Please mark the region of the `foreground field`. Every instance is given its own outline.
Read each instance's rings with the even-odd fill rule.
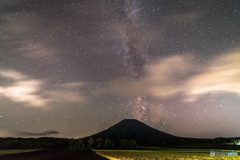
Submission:
[[[0,155],[7,154],[12,154],[23,153],[27,152],[38,151],[36,149],[32,150],[26,150],[28,149],[24,150],[0,150]]]
[[[105,158],[95,154],[90,151],[71,150],[40,150],[38,151],[24,153],[12,154],[4,155],[0,155],[0,160],[108,160]]]
[[[199,150],[195,149],[175,149],[173,150],[123,150],[96,150],[96,153],[111,160],[214,160],[240,160],[240,156],[225,156],[219,157],[221,156],[216,156],[212,158],[210,155],[210,151],[212,151],[208,149],[204,150],[203,149]],[[235,151],[217,150],[213,150],[216,152],[237,152]]]

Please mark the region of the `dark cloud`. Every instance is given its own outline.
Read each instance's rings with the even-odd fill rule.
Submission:
[[[38,136],[45,136],[52,135],[54,134],[55,135],[60,133],[56,131],[47,131],[39,133],[25,132],[16,131],[4,130],[0,130],[0,137],[24,137],[35,136],[33,137]]]
[[[45,131],[47,132],[37,133],[23,132],[16,132],[15,131],[16,135],[21,136],[45,136],[53,134],[59,134],[59,132],[55,131]]]

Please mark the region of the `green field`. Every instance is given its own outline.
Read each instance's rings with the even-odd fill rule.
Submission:
[[[25,149],[21,150],[0,150],[0,155],[7,154],[14,154],[28,152],[37,151],[37,149]]]
[[[163,149],[159,150],[95,150],[97,154],[98,154],[107,158],[111,160],[214,160],[240,160],[240,156],[220,156],[211,157],[210,154],[211,151],[218,152],[236,152],[240,155],[240,151],[233,150],[229,150],[201,149]]]

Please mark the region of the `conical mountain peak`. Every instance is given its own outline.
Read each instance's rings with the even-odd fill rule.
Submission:
[[[125,119],[123,120],[109,128],[108,129],[98,133],[91,136],[89,137],[98,138],[102,138],[104,139],[109,138],[113,139],[122,138],[129,138],[127,139],[136,138],[159,138],[166,138],[175,137],[175,136],[162,132],[147,125],[135,119]]]

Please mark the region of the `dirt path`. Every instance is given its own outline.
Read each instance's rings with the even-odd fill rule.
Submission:
[[[23,153],[8,155],[0,155],[0,160],[109,160],[105,158],[95,154],[90,151],[69,150],[40,150],[42,151],[37,151],[33,152]]]

